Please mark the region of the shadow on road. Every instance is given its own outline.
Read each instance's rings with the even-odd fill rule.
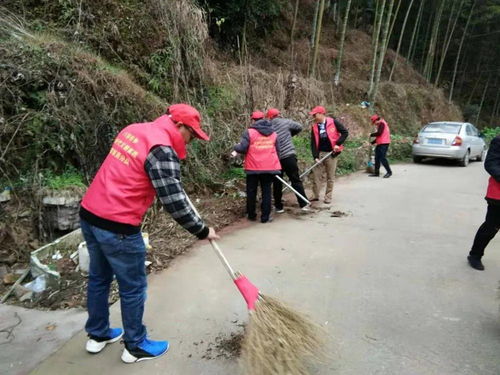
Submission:
[[[426,158],[422,160],[423,161],[417,164],[422,165],[437,166],[456,167],[464,168],[459,165],[459,161],[457,160],[450,159],[434,158]],[[479,163],[476,161],[472,161],[471,159],[470,163],[472,164]]]

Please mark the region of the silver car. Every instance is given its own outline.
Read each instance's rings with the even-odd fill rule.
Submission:
[[[486,154],[486,145],[479,132],[472,124],[459,122],[434,122],[428,124],[422,128],[413,142],[412,151],[413,161],[418,164],[425,158],[442,158],[458,160],[461,166],[467,166],[470,160],[474,160],[482,161]]]

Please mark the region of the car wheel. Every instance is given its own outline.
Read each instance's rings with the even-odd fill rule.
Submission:
[[[413,156],[413,162],[418,164],[421,163],[422,163],[423,157],[417,156]]]
[[[467,167],[470,161],[470,150],[468,150],[464,156],[460,161],[460,166],[465,167]]]
[[[481,161],[479,162],[483,161],[486,155],[486,151],[487,153],[486,149],[483,149],[480,155],[477,157],[477,161]]]

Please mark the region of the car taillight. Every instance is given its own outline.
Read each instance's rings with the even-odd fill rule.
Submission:
[[[414,138],[413,143],[414,144],[419,144],[420,142],[418,135]]]
[[[454,146],[458,146],[462,145],[463,141],[461,137],[458,136],[457,135],[451,145]]]

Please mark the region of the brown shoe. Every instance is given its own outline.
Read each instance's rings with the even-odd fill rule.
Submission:
[[[331,199],[325,198],[324,203],[326,204],[330,204],[331,203]]]

